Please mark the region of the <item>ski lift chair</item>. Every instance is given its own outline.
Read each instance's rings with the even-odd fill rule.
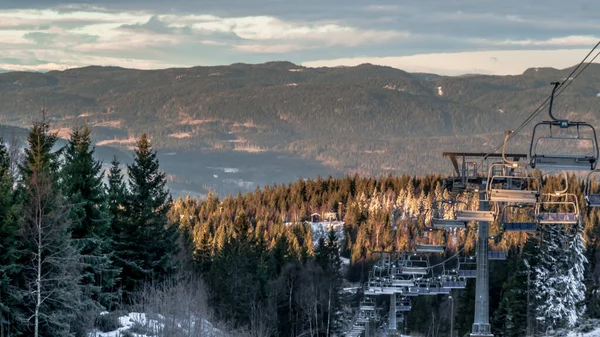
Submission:
[[[572,193],[567,193],[569,186],[568,174],[563,170],[563,175],[565,183],[565,189],[551,193],[542,194],[542,201],[538,204],[536,213],[539,224],[545,225],[550,224],[559,224],[574,225],[578,223],[580,219],[580,213],[578,199],[576,195]]]
[[[402,269],[398,269],[398,272],[392,275],[390,275],[390,279],[391,283],[395,286],[412,286],[415,284],[416,276],[414,275],[407,275],[402,273]]]
[[[429,281],[425,279],[423,279],[416,283],[414,287],[409,287],[410,292],[417,292],[419,296],[420,295],[436,295],[431,293],[429,285]]]
[[[494,245],[490,245],[490,249],[488,252],[488,260],[506,260],[508,255],[508,251],[504,250],[491,250],[498,247],[497,246],[497,245],[501,240],[502,235],[500,234],[501,235],[491,236],[489,239],[493,240]]]
[[[488,259],[491,260],[506,260],[508,252],[506,251],[488,251]]]
[[[560,83],[555,81],[549,106],[549,114],[552,120],[538,123],[534,126],[531,141],[529,154],[531,167],[546,170],[595,170],[599,154],[599,150],[596,132],[593,126],[585,122],[573,122],[566,120],[559,120],[552,115],[552,109],[555,92]],[[573,154],[574,153],[561,154],[543,153],[538,148],[540,140],[551,140],[564,143],[560,148],[567,148],[563,146],[570,142],[571,144],[583,141],[590,141],[592,146],[589,153],[585,153]],[[553,134],[553,127],[560,130],[575,129],[577,136],[559,136]],[[547,135],[539,137],[538,128],[548,130]],[[582,136],[582,130],[590,132],[588,137]]]
[[[447,289],[464,289],[466,286],[466,279],[464,276],[460,276],[458,269],[445,269],[445,266],[440,279],[443,287]]]
[[[397,296],[396,299],[396,303],[395,307],[397,312],[407,312],[411,310],[411,302],[410,298],[403,296]]]
[[[405,275],[427,275],[430,266],[428,257],[420,255],[406,254],[402,262],[401,273]]]
[[[537,229],[537,220],[536,213],[537,209],[536,205],[524,204],[506,204],[502,212],[502,227],[505,232],[535,232]]]
[[[585,195],[585,200],[588,207],[600,207],[600,194],[596,193],[592,193],[591,189],[592,183],[592,179],[591,179],[593,175],[600,172],[600,170],[595,170],[590,172],[587,176],[586,180]]]
[[[436,228],[451,229],[457,229],[466,228],[468,222],[456,220],[455,213],[455,208],[456,202],[453,200],[443,200],[439,202],[440,204],[440,208],[434,208],[432,211],[432,227]],[[451,219],[444,219],[440,213],[440,209],[445,215],[446,211],[451,212]],[[437,201],[433,204],[437,206]]]
[[[474,256],[471,256],[467,257],[459,257],[458,262],[458,270],[459,276],[461,276],[468,279],[469,278],[476,278],[477,274],[476,266],[477,262],[476,257]]]
[[[537,213],[538,223],[542,225],[557,224],[576,225],[579,221],[580,213],[577,196],[571,193],[566,193],[561,195],[551,194],[544,194],[543,196],[544,200],[539,204]]]
[[[510,160],[506,156],[506,144],[513,131],[508,131],[505,137],[502,153],[503,163],[495,163],[490,166],[486,187],[487,196],[489,201],[496,202],[537,203],[539,196],[539,191],[531,190],[526,189],[532,185],[532,181],[536,178],[529,176],[526,164]]]
[[[436,230],[433,228],[428,228],[426,227],[423,234],[416,239],[415,250],[418,253],[445,253],[445,248],[446,236],[443,232],[443,244],[439,244],[435,243],[432,237],[432,233]]]
[[[433,295],[442,294],[448,294],[450,293],[450,289],[443,287],[443,285],[440,281],[429,280],[427,284],[429,290],[429,294]]]
[[[364,311],[374,311],[376,308],[375,303],[373,300],[373,299],[366,297],[360,302],[359,306],[359,310]]]

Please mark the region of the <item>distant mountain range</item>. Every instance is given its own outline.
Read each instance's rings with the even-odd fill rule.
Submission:
[[[0,74],[0,124],[27,128],[45,106],[55,129],[64,137],[68,128],[84,121],[92,126],[98,144],[127,149],[142,131],[147,132],[161,151],[191,151],[197,153],[273,152],[319,162],[337,173],[388,174],[417,174],[446,171],[451,167],[441,157],[442,151],[488,151],[500,143],[505,131],[516,127],[547,98],[551,91],[550,82],[564,80],[573,69],[532,68],[517,76],[478,75],[451,77],[419,73],[408,73],[398,69],[366,64],[353,67],[329,68],[307,68],[287,62],[272,62],[258,65],[238,64],[227,66],[182,68],[159,70],[135,70],[112,67],[89,67],[44,73],[12,72]],[[600,100],[600,65],[592,64],[556,101],[556,115],[585,120],[600,127],[600,114],[597,107]],[[522,137],[516,138],[511,150],[522,151],[528,148],[527,132],[532,128],[526,128]],[[537,120],[548,119],[544,111]]]

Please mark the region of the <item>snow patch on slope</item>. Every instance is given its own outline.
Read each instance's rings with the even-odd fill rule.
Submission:
[[[156,318],[150,318],[144,313],[131,312],[127,315],[119,317],[119,323],[123,326],[116,330],[108,332],[93,332],[88,335],[90,337],[121,337],[126,330],[132,332],[134,337],[155,337],[158,335],[150,331],[162,331],[164,328],[164,323],[160,322],[165,320],[165,317],[161,315],[154,315]],[[201,336],[221,337],[225,335],[205,319],[200,319],[198,328]],[[146,333],[133,333],[132,328],[135,326],[142,327],[142,330],[146,330]],[[184,329],[188,328],[187,323],[185,327],[179,326],[179,328]],[[192,324],[194,330],[197,328]]]

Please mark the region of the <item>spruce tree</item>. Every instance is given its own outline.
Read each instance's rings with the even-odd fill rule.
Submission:
[[[76,323],[83,328],[92,324],[91,319],[100,311],[112,307],[115,300],[115,282],[119,271],[112,265],[111,254],[112,239],[110,229],[110,214],[108,209],[107,196],[102,181],[101,163],[93,158],[95,149],[92,145],[89,127],[85,126],[73,128],[70,138],[64,150],[64,164],[61,171],[61,183],[62,191],[71,207],[70,215],[72,236],[78,246],[85,268],[82,276],[83,298],[86,305]]]
[[[536,273],[536,279],[535,284],[537,305],[536,312],[537,319],[547,328],[555,329],[562,327],[572,327],[582,313],[581,308],[584,299],[585,287],[583,283],[585,257],[583,253],[583,238],[578,238],[580,232],[576,232],[575,241],[570,241],[563,225],[545,225],[543,231],[543,238],[540,250],[539,262],[535,269]]]
[[[24,295],[21,304],[26,315],[25,328],[32,336],[67,336],[76,313],[81,310],[80,267],[80,256],[70,234],[69,208],[65,203],[57,185],[58,152],[51,152],[58,137],[49,132],[49,124],[44,120],[33,125],[28,137],[28,147],[25,152],[25,163],[20,167],[23,178],[21,189],[24,200],[20,220],[20,231],[22,235],[22,254],[21,262],[25,267],[20,276],[21,293]]]
[[[326,287],[326,299],[325,306],[326,315],[324,325],[326,328],[326,334],[329,335],[336,333],[341,327],[341,318],[339,314],[341,311],[341,305],[340,294],[342,286],[341,261],[337,237],[335,231],[332,229],[329,230],[327,240],[321,238],[315,252],[315,262],[323,269],[325,276],[323,285]]]
[[[107,192],[107,197],[108,209],[111,216],[111,231],[114,238],[118,237],[121,233],[126,214],[125,209],[128,193],[124,180],[124,176],[121,172],[120,163],[117,157],[114,155],[107,177],[107,184],[106,188]]]
[[[177,227],[171,224],[168,217],[172,199],[166,187],[166,180],[165,173],[159,171],[159,164],[156,151],[152,150],[150,141],[144,132],[138,142],[135,151],[134,163],[128,166],[129,186],[130,190],[125,206],[125,216],[115,244],[116,256],[116,264],[122,268],[121,277],[122,286],[127,298],[143,281],[160,280],[177,270],[172,258],[177,254]]]
[[[10,169],[10,160],[8,151],[1,137],[0,140],[0,336],[11,335],[17,332],[18,322],[22,317],[17,305],[21,300],[19,292],[17,290],[17,277],[24,267],[18,263],[20,254],[19,250],[18,225],[17,219],[19,206],[16,200],[13,190],[13,181]]]
[[[493,327],[501,331],[503,336],[512,337],[517,337],[526,335],[527,321],[527,269],[521,256],[516,256],[515,260],[511,265],[512,273],[507,281],[503,283],[502,292],[502,297],[499,308],[496,311],[492,319]]]
[[[572,326],[583,316],[586,311],[585,302],[586,287],[585,282],[585,267],[588,262],[586,255],[585,241],[583,237],[583,226],[580,224],[571,227],[570,239],[567,248],[567,260],[566,265],[568,269],[566,282],[567,282],[565,295],[570,299],[568,303],[570,307],[567,326]]]

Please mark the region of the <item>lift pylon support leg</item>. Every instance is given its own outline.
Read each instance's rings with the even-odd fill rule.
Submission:
[[[472,326],[472,330],[471,337],[493,337],[491,331],[491,327],[489,323],[489,275],[488,250],[489,222],[485,221],[479,221],[477,249],[477,274],[476,283],[475,306],[474,322]],[[485,186],[481,185],[479,191],[479,211],[489,211],[489,202],[486,197]]]

